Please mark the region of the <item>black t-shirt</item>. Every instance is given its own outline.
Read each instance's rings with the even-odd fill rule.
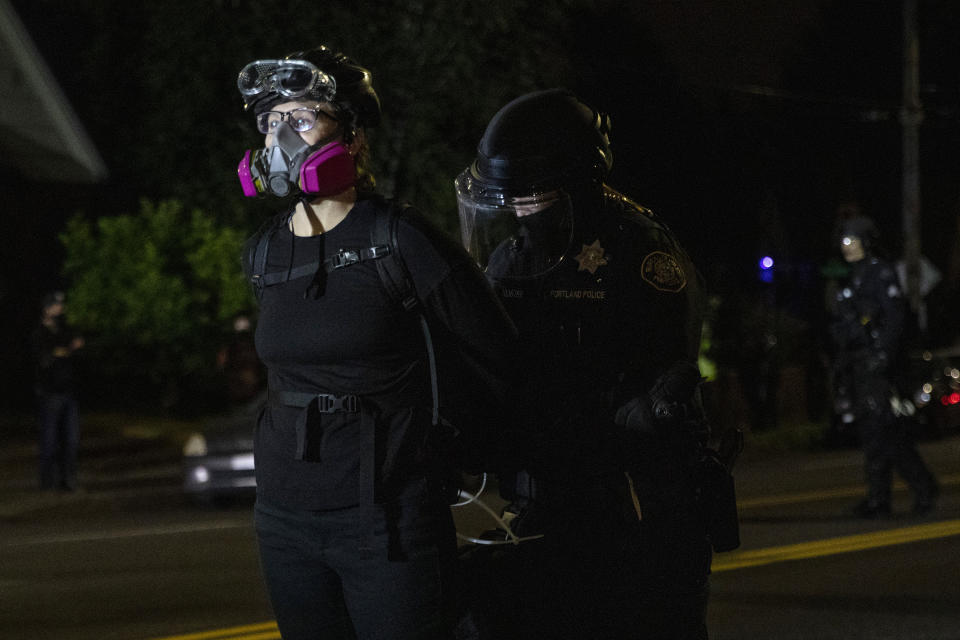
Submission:
[[[32,336],[34,355],[36,362],[36,388],[38,392],[55,393],[72,393],[75,389],[75,383],[72,359],[72,345],[75,335],[66,325],[61,317],[55,324],[54,330],[42,323]],[[71,355],[54,355],[58,349],[65,350]]]
[[[320,279],[319,288],[310,289],[313,274],[263,288],[256,337],[257,352],[268,369],[268,383],[272,392],[287,391],[360,396],[361,412],[311,415],[307,425],[321,445],[305,459],[296,459],[296,424],[305,409],[268,405],[258,424],[255,445],[258,492],[267,500],[294,508],[328,510],[391,497],[412,480],[428,475],[439,466],[431,445],[432,397],[427,352],[418,314],[405,311],[388,297],[373,259],[333,270]],[[513,334],[513,327],[489,286],[462,248],[438,232],[414,212],[407,211],[398,226],[398,243],[443,361],[452,355],[475,373],[485,387],[475,390],[488,401],[500,396]],[[371,246],[370,233],[378,209],[389,205],[378,197],[360,199],[342,222],[325,234],[309,237],[294,236],[286,224],[289,214],[282,215],[269,243],[266,274],[330,258],[342,249],[362,249]],[[375,499],[370,482],[372,473],[377,478]],[[459,373],[448,367],[441,375]],[[256,236],[248,244],[248,252],[257,242]]]

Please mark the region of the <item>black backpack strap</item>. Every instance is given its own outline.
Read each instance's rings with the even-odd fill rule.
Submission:
[[[265,273],[266,269],[269,244],[287,216],[278,216],[261,226],[260,230],[252,237],[257,241],[252,246],[248,243],[243,262],[243,269],[251,285],[255,296],[258,301],[262,298],[263,287],[267,285]]]
[[[378,272],[390,298],[409,311],[417,308],[419,304],[410,274],[399,250],[398,231],[399,219],[411,206],[391,204],[388,208],[379,210],[374,224],[371,230],[371,246],[376,247],[388,247],[388,252],[377,263]]]
[[[276,233],[282,225],[288,223],[290,216],[289,212],[263,225],[247,246],[243,261],[243,268],[258,301],[262,298],[263,288],[316,273],[321,264],[318,260],[298,266],[266,273],[269,247]],[[334,270],[369,260],[378,260],[392,250],[387,238],[382,242],[369,247],[358,249],[343,249],[322,263],[328,273]]]
[[[429,362],[433,400],[433,424],[439,424],[439,390],[435,352],[431,332],[407,267],[399,248],[398,233],[399,219],[411,206],[391,204],[387,207],[379,209],[370,233],[371,247],[357,250],[342,250],[324,262],[324,268],[328,271],[375,259],[378,273],[390,299],[407,311],[414,311],[418,313]],[[248,248],[243,265],[258,301],[262,298],[262,288],[315,273],[320,265],[319,261],[266,274],[268,248],[279,227],[289,219],[289,213],[275,219],[261,229],[252,250]]]
[[[338,269],[370,260],[378,260],[385,256],[390,251],[390,247],[386,245],[381,245],[358,249],[342,249],[336,254],[325,260],[323,264],[325,269],[328,273]],[[315,274],[320,265],[320,261],[313,261],[293,268],[264,274],[259,278],[260,286],[270,286],[309,275]]]
[[[376,247],[388,247],[389,249],[377,262],[377,269],[389,297],[405,309],[418,314],[424,338],[430,372],[433,403],[432,424],[439,425],[439,392],[437,368],[434,345],[428,322],[416,293],[412,278],[402,256],[398,238],[398,226],[401,217],[411,206],[391,204],[388,208],[379,210],[374,224],[371,230],[371,246]]]

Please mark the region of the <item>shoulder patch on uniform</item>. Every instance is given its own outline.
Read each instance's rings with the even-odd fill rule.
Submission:
[[[662,251],[653,251],[644,257],[641,266],[641,275],[643,279],[658,290],[677,293],[682,290],[687,284],[686,276],[680,264],[674,256]]]

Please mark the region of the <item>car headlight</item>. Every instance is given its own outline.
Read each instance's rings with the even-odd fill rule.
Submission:
[[[184,445],[183,450],[183,455],[188,457],[203,456],[207,454],[207,444],[205,436],[199,433],[194,433],[189,436]]]

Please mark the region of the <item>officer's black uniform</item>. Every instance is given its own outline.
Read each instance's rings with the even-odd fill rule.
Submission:
[[[699,378],[695,364],[699,347],[702,297],[698,273],[668,228],[646,209],[599,182],[584,189],[549,183],[541,189],[543,203],[558,197],[552,189],[572,194],[572,235],[561,236],[563,251],[555,265],[545,257],[556,253],[542,230],[543,220],[560,220],[563,200],[529,214],[517,203],[518,231],[490,251],[485,269],[520,332],[516,448],[519,452],[513,469],[501,474],[501,493],[512,502],[507,511],[516,536],[544,535],[490,560],[499,570],[485,584],[499,590],[500,600],[488,606],[483,633],[496,638],[705,638],[706,591],[711,555],[699,469],[707,430],[694,397]],[[538,128],[559,112],[580,113],[584,106],[566,91],[546,91],[519,98],[493,118],[479,152],[495,146],[499,131],[525,130],[517,113],[531,112]],[[477,240],[497,226],[479,227],[496,205],[480,159],[457,180],[467,246],[478,257]],[[651,390],[666,379],[677,384],[675,401],[688,416],[656,423]],[[555,120],[563,145],[575,146],[577,119],[595,117],[589,111],[566,122]],[[520,166],[511,158],[498,156],[489,165]],[[550,153],[533,147],[528,152],[545,164]],[[606,143],[606,131],[586,125],[587,131]],[[500,200],[511,202],[511,191],[505,188]]]
[[[689,459],[696,447],[674,432],[666,443],[655,439],[634,443],[613,424],[617,408],[643,394],[678,359],[692,362],[696,358],[701,320],[698,277],[682,249],[651,213],[607,189],[598,210],[585,217],[596,224],[580,230],[564,263],[529,288],[501,284],[497,289],[521,333],[527,402],[524,418],[532,479],[520,473],[519,483],[504,492],[533,524],[517,523],[520,527],[543,526],[545,557],[563,558],[544,586],[555,600],[550,623],[576,633],[605,630],[602,637],[627,637],[628,630],[675,623],[679,638],[679,629],[693,621],[702,622],[710,549],[696,503],[695,468]]]
[[[937,483],[919,455],[912,440],[911,420],[895,412],[890,400],[897,397],[893,375],[902,353],[902,340],[906,317],[906,306],[895,271],[888,262],[869,253],[869,238],[863,237],[868,253],[861,259],[852,263],[850,275],[837,289],[831,328],[835,350],[835,391],[840,411],[855,422],[865,457],[867,498],[854,508],[858,515],[872,517],[890,513],[892,472],[895,467],[915,493],[914,511],[922,513],[931,509],[937,495]],[[855,230],[871,227],[865,223],[858,226],[856,220],[847,226]]]

